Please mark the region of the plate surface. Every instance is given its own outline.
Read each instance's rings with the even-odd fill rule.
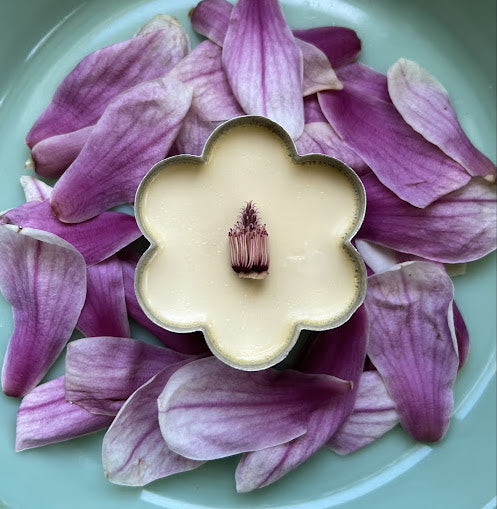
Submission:
[[[15,419],[19,401],[0,394],[0,507],[23,509],[80,509],[97,508],[142,509],[161,506],[170,509],[216,508],[293,507],[314,509],[340,506],[347,509],[378,507],[382,509],[432,507],[459,509],[495,507],[496,478],[495,343],[496,278],[494,254],[468,266],[466,275],[455,278],[456,298],[470,330],[472,343],[469,360],[456,381],[454,416],[447,437],[439,444],[417,444],[398,428],[369,447],[344,459],[325,449],[276,484],[253,494],[237,495],[233,484],[237,458],[214,462],[194,471],[155,482],[143,489],[123,488],[106,482],[101,468],[100,451],[102,433],[18,454],[14,453]],[[300,28],[329,24],[344,25],[356,29],[363,42],[362,61],[384,72],[399,56],[414,59],[435,74],[446,86],[463,125],[473,142],[495,161],[496,104],[495,93],[496,6],[494,1],[430,0],[288,0],[283,4],[290,25]],[[1,1],[0,6],[0,143],[2,182],[0,189],[0,211],[21,203],[24,199],[18,182],[29,154],[22,141],[30,126],[47,103],[58,83],[83,56],[96,48],[130,37],[141,23],[158,12],[176,15],[185,26],[189,26],[187,12],[195,2],[180,0],[157,1],[153,0],[44,0]],[[0,298],[0,356],[4,355],[12,329],[10,306]],[[63,373],[63,362],[58,362],[48,377]],[[143,331],[135,330],[135,337],[145,338]]]

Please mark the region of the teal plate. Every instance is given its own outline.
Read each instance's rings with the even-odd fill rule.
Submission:
[[[470,330],[472,340],[470,358],[456,381],[454,414],[448,434],[440,444],[417,444],[398,428],[370,446],[350,456],[340,457],[325,449],[272,486],[251,494],[236,495],[234,477],[237,458],[213,462],[193,471],[155,482],[142,489],[120,487],[108,483],[103,475],[100,457],[101,433],[19,454],[14,452],[16,410],[20,401],[0,395],[0,506],[14,509],[150,509],[157,506],[172,509],[217,508],[327,508],[339,506],[345,509],[379,508],[383,509],[446,508],[457,509],[494,508],[496,488],[495,325],[496,293],[495,254],[468,265],[467,274],[455,278],[456,298]],[[283,4],[290,25],[301,28],[329,24],[344,25],[356,29],[363,41],[362,61],[384,72],[399,57],[413,58],[436,75],[447,87],[464,128],[476,145],[495,161],[496,105],[495,87],[496,7],[494,0],[471,2],[464,0],[288,0]],[[49,99],[58,83],[84,55],[100,47],[129,37],[142,22],[158,12],[173,14],[188,27],[187,12],[195,2],[183,0],[16,0],[0,0],[0,145],[2,181],[0,188],[0,211],[24,201],[19,182],[28,154],[23,142],[26,133]],[[13,327],[9,305],[0,299],[0,355],[4,354]],[[50,378],[63,372],[62,360],[51,370]],[[135,330],[135,336],[145,338],[144,332]]]

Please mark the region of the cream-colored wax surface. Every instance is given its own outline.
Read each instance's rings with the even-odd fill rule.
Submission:
[[[253,369],[267,364],[268,358],[277,360],[300,328],[324,329],[348,313],[357,300],[361,267],[343,244],[344,238],[354,227],[360,207],[359,196],[346,173],[321,163],[296,164],[290,158],[288,149],[279,137],[265,127],[249,125],[232,128],[218,138],[205,162],[175,164],[167,166],[146,183],[139,205],[141,226],[156,247],[138,280],[138,292],[147,313],[171,330],[204,329],[211,347],[219,357],[238,367]],[[242,279],[231,269],[229,254],[228,232],[234,224],[243,205],[252,199],[268,232],[270,257],[269,274],[264,280]]]

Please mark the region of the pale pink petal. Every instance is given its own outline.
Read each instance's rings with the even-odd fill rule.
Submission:
[[[35,177],[31,176],[20,176],[20,181],[25,197],[26,202],[33,201],[43,201],[49,199],[52,191],[52,187],[40,180]]]

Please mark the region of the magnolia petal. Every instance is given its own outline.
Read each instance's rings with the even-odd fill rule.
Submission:
[[[103,337],[94,337],[73,341],[68,345],[66,360],[66,399],[93,413],[111,415],[115,415],[129,396],[139,387],[166,366],[189,359],[190,357],[162,347],[151,345],[129,338]]]
[[[337,75],[347,89],[352,89],[357,92],[375,97],[381,100],[389,103],[391,102],[388,90],[387,79],[386,75],[368,66],[359,62],[354,62],[337,69]]]
[[[62,376],[38,386],[23,398],[17,414],[16,439],[15,448],[16,452],[67,440],[103,429],[110,425],[113,418],[108,416],[94,415],[76,405],[69,403],[65,400],[64,377]]]
[[[209,352],[203,335],[201,332],[187,333],[179,333],[171,332],[157,325],[146,316],[139,304],[134,289],[134,276],[138,257],[123,256],[121,259],[123,274],[126,304],[129,316],[139,324],[154,335],[157,339],[172,350],[186,354],[199,354]]]
[[[77,224],[71,224],[63,223],[56,218],[51,210],[49,202],[46,200],[42,202],[32,201],[10,210],[1,218],[0,222],[18,225],[23,228],[27,227],[34,228],[50,232],[64,239],[75,247],[83,256],[88,266],[97,263],[111,256],[124,247],[140,237],[141,233],[133,216],[117,212],[106,212],[88,221]]]
[[[169,449],[162,436],[158,420],[157,398],[163,390],[168,380],[177,369],[185,363],[177,363],[165,368],[134,392],[121,409],[104,437],[102,451],[103,465],[106,477],[113,483],[130,486],[142,486],[158,479],[180,472],[188,471],[200,466],[203,462],[188,459],[173,452]]]
[[[37,143],[32,149],[31,155],[35,165],[35,171],[40,175],[46,177],[59,177],[71,164],[79,154],[89,137],[92,131],[94,126],[89,126],[78,130],[67,133],[46,138]]]
[[[10,339],[5,356],[2,373],[2,385],[4,393],[11,396],[22,396],[28,393],[43,377],[61,352],[72,333],[84,302],[86,291],[86,270],[84,258],[73,246],[53,234],[29,228],[22,229],[14,225],[0,225],[0,288],[7,301],[11,304],[13,309],[14,331]]]
[[[361,42],[355,31],[349,28],[334,26],[324,26],[315,28],[299,30],[294,30],[293,33],[296,37],[313,45],[320,49],[326,56],[331,64],[335,69],[354,61],[361,51]]]
[[[115,256],[87,268],[87,296],[76,327],[87,337],[99,336],[129,337],[130,332],[126,308],[122,270],[120,260]]]
[[[495,186],[479,178],[473,178],[469,184],[459,190],[445,196],[424,209],[414,207],[403,201],[381,184],[374,175],[370,174],[361,178],[366,190],[368,205],[365,219],[357,237],[377,243],[399,251],[411,253],[428,259],[445,263],[457,263],[471,261],[486,255],[496,249],[496,199]]]
[[[453,291],[452,282],[443,269],[431,263],[415,261],[398,265],[388,271],[368,277],[368,288],[365,301],[371,318],[371,331],[368,350],[368,355],[382,377],[391,396],[396,404],[401,424],[417,441],[437,441],[443,437],[448,427],[453,406],[453,387],[459,362],[452,315]]]
[[[361,375],[366,355],[366,348],[369,331],[369,324],[367,312],[363,305],[347,323],[335,329],[320,333],[311,343],[297,367],[303,372],[333,375],[350,381],[353,390],[341,395],[335,395],[323,402],[322,406],[307,414],[307,428],[305,434],[287,443],[245,454],[237,467],[236,473],[237,491],[246,492],[271,484],[306,460],[327,442],[340,426],[353,409],[357,385]]]
[[[425,207],[442,196],[465,185],[471,179],[463,167],[454,161],[412,129],[402,118],[393,105],[370,95],[359,93],[345,84],[344,91],[325,91],[318,94],[319,101],[324,115],[339,135],[368,165],[383,184],[394,192],[402,199],[418,207]]]
[[[459,163],[473,176],[491,176],[495,182],[496,167],[490,160],[471,143],[460,125],[449,98],[448,92],[438,80],[415,62],[403,58],[396,61],[388,70],[388,88],[392,102],[407,123],[416,131],[423,135],[427,140],[436,145],[450,157]]]
[[[307,124],[317,122],[327,122],[327,121],[322,112],[316,94],[312,95],[304,98],[304,107],[305,123]]]
[[[203,151],[206,142],[216,126],[214,122],[207,120],[197,108],[192,107],[184,118],[183,123],[173,146],[174,154],[178,154],[201,155]]]
[[[160,30],[133,38],[98,50],[85,57],[62,82],[57,89],[50,104],[43,112],[27,135],[26,142],[31,148],[42,140],[56,135],[73,132],[96,123],[108,105],[117,95],[141,82],[159,78],[167,74],[172,67],[188,53],[189,41],[186,33],[179,23],[172,22],[169,29]]]
[[[140,28],[136,33],[135,36],[143,35],[160,30],[174,30],[172,35],[176,32],[177,44],[184,45],[183,48],[186,55],[189,50],[189,39],[185,35],[184,29],[180,22],[175,17],[159,13],[154,16],[143,25]]]
[[[349,454],[366,446],[382,436],[398,424],[399,420],[395,405],[387,390],[383,381],[377,371],[367,371],[361,374],[355,403],[353,411],[327,444],[333,451],[341,455]]]
[[[463,317],[458,307],[454,300],[453,305],[453,316],[455,333],[457,341],[458,352],[459,358],[459,362],[458,369],[460,370],[466,362],[469,352],[470,347],[470,343],[469,332],[467,328]]]
[[[370,171],[364,161],[346,144],[342,140],[327,122],[313,122],[305,125],[303,134],[295,143],[298,152],[302,155],[313,153],[322,153],[340,160],[352,168],[360,175]]]
[[[52,191],[52,187],[40,180],[35,177],[31,176],[20,176],[20,181],[25,197],[26,202],[33,201],[43,201],[49,199]]]
[[[172,376],[158,400],[159,410],[159,421],[164,438],[171,449],[181,455],[192,459],[203,460],[225,457],[242,452],[261,449],[289,441],[305,433],[307,416],[331,397],[350,388],[349,383],[332,377],[305,374],[294,371],[267,370],[252,372],[241,371],[227,366],[213,356],[193,362],[181,368]]]
[[[206,37],[219,46],[223,45],[233,7],[227,0],[201,0],[193,10],[191,14],[191,21],[193,29],[198,33]]]
[[[172,76],[161,79],[143,83],[119,95],[107,108],[92,131],[88,140],[80,154],[55,185],[51,200],[51,205],[58,218],[66,222],[79,222],[87,220],[116,205],[133,202],[136,190],[142,178],[154,164],[165,157],[178,133],[183,119],[191,104],[192,92]]]
[[[304,119],[302,93],[303,63],[302,53],[297,45],[284,17],[277,0],[239,0],[233,9],[223,47],[222,58],[225,70],[233,92],[245,113],[266,116],[283,126],[295,140],[301,135],[304,125]]]

